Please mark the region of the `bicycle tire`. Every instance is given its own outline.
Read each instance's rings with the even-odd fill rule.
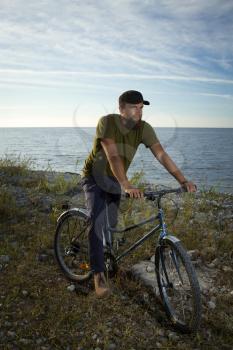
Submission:
[[[195,333],[199,328],[201,316],[201,296],[200,289],[196,273],[189,257],[179,240],[172,240],[166,237],[162,241],[161,245],[157,247],[155,259],[155,267],[160,295],[168,318],[173,324],[174,328],[184,333]]]
[[[59,266],[66,277],[70,280],[78,282],[86,281],[92,276],[92,272],[90,267],[89,256],[88,224],[88,217],[85,212],[85,210],[79,209],[73,209],[65,211],[59,218],[56,229],[54,241],[54,245],[55,255]]]

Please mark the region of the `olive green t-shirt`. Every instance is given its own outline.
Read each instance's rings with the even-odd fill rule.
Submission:
[[[119,154],[122,159],[126,173],[140,143],[142,143],[148,148],[159,141],[151,125],[144,121],[141,121],[139,127],[132,129],[126,128],[123,124],[121,119],[122,117],[118,114],[110,114],[100,118],[98,124],[92,150],[85,162],[82,172],[82,177],[100,175],[114,176],[112,172],[105,153],[101,145],[101,139],[108,138],[113,139],[116,143]]]

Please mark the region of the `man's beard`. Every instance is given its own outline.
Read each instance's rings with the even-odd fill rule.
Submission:
[[[134,130],[139,128],[141,124],[141,120],[137,121],[136,121],[132,118],[125,118],[125,123],[124,123],[127,128],[130,129],[134,129]]]

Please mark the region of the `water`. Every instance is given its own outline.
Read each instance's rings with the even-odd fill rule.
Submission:
[[[156,128],[155,130],[164,148],[187,178],[195,182],[199,188],[211,188],[213,185],[219,191],[233,193],[233,183],[232,179],[233,169],[233,158],[232,154],[233,146],[233,128]],[[95,133],[95,128],[0,128],[0,157],[6,155],[28,157],[34,161],[37,169],[45,169],[50,168],[57,171],[80,172],[84,163],[84,161],[92,147],[93,137]],[[149,182],[176,187],[178,183],[162,166],[153,156],[150,150],[141,144],[128,172],[129,177],[135,172],[143,170],[145,174],[144,179]]]

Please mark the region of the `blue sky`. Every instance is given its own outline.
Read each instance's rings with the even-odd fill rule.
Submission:
[[[233,127],[233,1],[229,0],[191,0],[183,1],[179,0],[109,1],[32,0],[27,3],[22,0],[0,0],[0,127],[37,126],[95,126],[100,116],[118,111],[117,99],[122,92],[129,89],[140,90],[152,104],[144,109],[144,118],[154,126],[203,127]]]

